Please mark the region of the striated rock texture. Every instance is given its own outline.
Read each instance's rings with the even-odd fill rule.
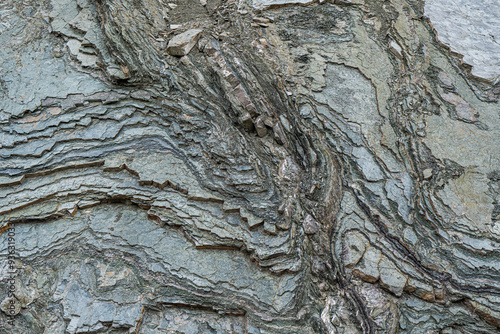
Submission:
[[[500,26],[497,1],[347,0],[326,1],[244,0],[1,0],[0,7],[0,222],[2,245],[0,256],[0,333],[24,334],[101,333],[250,333],[500,333],[500,127],[498,41]],[[15,265],[8,265],[7,231],[14,231]],[[9,294],[11,266],[17,268],[13,298]],[[6,315],[13,304],[15,316]]]

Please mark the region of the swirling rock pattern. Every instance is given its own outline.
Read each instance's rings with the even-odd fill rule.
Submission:
[[[404,333],[494,333],[500,331],[500,126],[495,62],[468,61],[474,52],[466,53],[466,60],[441,44],[433,22],[443,9],[433,1],[395,0],[288,1],[240,0],[57,0],[31,1],[3,0],[0,4],[0,231],[15,228],[16,267],[15,294],[10,298],[8,250],[6,241],[1,250],[0,333]],[[475,33],[450,17],[437,24],[438,30],[457,23],[457,31]],[[167,45],[175,36],[192,31],[175,39],[179,50],[168,53]],[[6,305],[15,305],[16,315],[9,320]],[[500,25],[493,16],[481,29]],[[495,49],[482,39],[484,50]]]

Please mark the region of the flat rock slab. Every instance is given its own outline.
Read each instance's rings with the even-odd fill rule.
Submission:
[[[192,29],[185,32],[175,36],[170,40],[167,47],[167,51],[170,55],[177,56],[183,56],[187,55],[196,43],[202,31],[201,29]]]
[[[459,54],[463,55],[463,61],[472,66],[472,75],[493,82],[500,77],[500,59],[498,55],[500,52],[500,45],[498,41],[500,38],[500,21],[498,18],[500,14],[500,3],[496,0],[475,1],[469,0],[427,0],[425,3],[425,14],[430,20],[437,32],[439,41],[446,45]]]

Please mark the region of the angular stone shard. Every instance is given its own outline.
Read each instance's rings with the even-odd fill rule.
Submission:
[[[307,215],[305,219],[303,224],[305,233],[308,234],[314,234],[318,232],[320,228],[320,226],[316,220],[310,215]]]
[[[394,264],[394,263],[385,257],[383,257],[379,264],[380,278],[380,283],[382,287],[386,288],[397,296],[401,296],[407,281],[407,279],[398,269]]]
[[[359,277],[363,280],[370,283],[374,283],[378,281],[380,274],[378,267],[378,265],[381,259],[381,251],[373,247],[366,248],[366,250],[362,259],[358,264],[353,271],[353,274]]]
[[[203,30],[199,29],[192,29],[185,32],[175,36],[170,40],[167,46],[167,51],[170,55],[177,56],[184,56],[188,54],[194,46],[198,40]]]
[[[266,221],[265,223],[264,221],[264,228],[265,232],[269,234],[274,235],[277,233],[276,225]]]
[[[363,256],[367,247],[369,247],[369,241],[360,233],[356,231],[353,231],[346,234],[344,238],[344,250],[343,248],[344,255],[343,257],[344,265],[349,268],[355,266]]]
[[[395,41],[391,40],[389,46],[389,50],[396,56],[401,59],[403,58],[402,54],[402,50],[401,46],[397,43]]]
[[[254,123],[258,136],[261,137],[265,137],[267,134],[267,128],[263,121],[261,117],[258,117],[256,120],[255,125]]]

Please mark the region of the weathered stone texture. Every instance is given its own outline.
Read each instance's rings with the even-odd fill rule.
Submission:
[[[468,0],[425,0],[425,14],[431,21],[437,32],[438,40],[447,46],[453,51],[463,56],[463,61],[472,67],[471,75],[493,82],[498,82],[500,78],[500,29],[500,3],[495,0],[474,1]]]
[[[391,0],[381,1],[147,0],[55,0],[33,1],[3,0],[0,4],[0,234],[0,333],[137,333],[499,333],[500,329],[500,149],[498,34],[497,2]],[[7,228],[15,228],[16,262],[8,264]],[[14,297],[9,297],[9,270],[17,268]],[[8,323],[8,306],[12,304],[15,315]]]

